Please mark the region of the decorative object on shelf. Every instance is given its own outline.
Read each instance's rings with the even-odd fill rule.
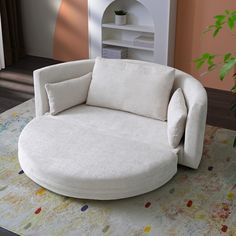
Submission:
[[[116,10],[115,13],[115,24],[118,25],[125,25],[127,21],[127,12],[124,10]]]
[[[154,35],[142,35],[138,36],[138,37],[134,39],[134,46],[142,47],[153,48],[154,48]]]
[[[124,47],[117,47],[111,46],[107,46],[103,48],[102,52],[102,56],[103,58],[118,59],[127,59],[128,57],[128,49]]]

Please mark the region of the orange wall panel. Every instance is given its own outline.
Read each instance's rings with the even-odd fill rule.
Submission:
[[[218,71],[212,72],[202,77],[201,75],[203,71],[196,70],[193,60],[205,52],[211,52],[217,54],[223,54],[230,51],[235,51],[235,36],[227,29],[223,30],[217,38],[213,39],[211,34],[203,34],[203,32],[208,25],[214,22],[213,16],[221,13],[226,9],[232,9],[236,10],[236,1],[228,0],[178,0],[176,37],[175,58],[175,67],[191,74],[202,82],[204,86],[219,89],[230,90],[234,84],[232,77],[228,76],[223,82],[219,80]],[[89,57],[88,17],[88,4],[87,0],[62,0],[58,14],[54,37],[54,43],[53,54],[55,59],[63,61],[75,60],[80,59],[84,59]]]
[[[89,57],[89,48],[88,25],[88,4],[87,0],[62,0],[60,8],[58,14],[55,32],[54,37],[54,42],[53,55],[55,59],[63,61],[68,61],[72,60],[85,59]]]
[[[191,74],[202,82],[207,87],[225,90],[229,90],[233,87],[234,83],[231,75],[226,78],[223,82],[219,80],[218,71],[212,72],[204,76],[200,75],[205,71],[197,71],[193,62],[193,60],[205,52],[210,52],[216,54],[223,54],[231,51],[236,52],[236,38],[232,34],[232,32],[228,29],[223,30],[216,38],[212,38],[211,33],[203,34],[206,27],[214,22],[213,16],[223,13],[227,9],[236,10],[236,1],[228,0],[178,0],[177,24],[175,56],[175,67]]]

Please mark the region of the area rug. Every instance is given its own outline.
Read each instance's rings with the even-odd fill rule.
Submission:
[[[236,150],[231,146],[236,132],[224,129],[207,126],[203,158],[199,170],[194,170],[179,166],[177,175],[169,182],[159,189],[141,196],[117,201],[92,201],[76,199],[61,196],[42,188],[27,178],[21,169],[17,157],[17,146],[18,138],[22,129],[34,116],[34,101],[31,100],[0,115],[0,226],[21,235],[45,236],[50,235],[66,235],[86,236],[113,235],[117,236],[162,235],[180,236],[199,235],[223,235],[236,236]]]

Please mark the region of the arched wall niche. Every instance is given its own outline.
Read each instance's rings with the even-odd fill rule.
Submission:
[[[102,22],[103,23],[113,22],[114,20],[114,11],[119,9],[123,9],[127,11],[128,12],[127,21],[128,24],[145,25],[154,25],[154,21],[151,13],[147,7],[137,0],[128,0],[130,1],[124,0],[114,0],[113,2],[108,5],[104,12]]]
[[[114,9],[124,9],[128,11],[128,24],[131,24],[139,26],[146,26],[153,29],[151,33],[153,33],[155,37],[153,51],[147,50],[137,50],[131,49],[129,55],[131,55],[131,59],[144,60],[152,55],[151,61],[166,65],[173,65],[174,52],[175,34],[176,6],[177,0],[104,0],[98,0],[100,1],[89,0],[89,26],[90,48],[90,58],[94,58],[102,55],[102,49],[104,40],[112,36],[115,37],[122,38],[130,34],[133,37],[141,32],[132,31],[132,35],[128,30],[108,30],[104,31],[104,24],[110,22],[114,22]]]
[[[140,1],[136,0],[128,0],[130,1],[122,0],[115,0],[109,5],[107,7],[104,12],[102,19],[102,25],[107,24],[114,22],[115,18],[114,11],[119,9],[123,9],[128,12],[127,19],[127,25],[140,25],[154,28],[154,21],[150,12]],[[152,33],[145,33],[137,31],[119,30],[109,29],[102,27],[102,41],[112,39],[116,39],[122,41],[126,41],[133,42],[138,36],[143,35],[148,35],[155,38],[154,29]],[[141,50],[132,48],[128,48],[128,59],[135,59],[147,61],[154,61],[154,50],[150,51],[146,50]],[[105,46],[107,45],[102,45]]]

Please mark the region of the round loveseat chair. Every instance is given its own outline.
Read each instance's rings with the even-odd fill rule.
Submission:
[[[176,174],[178,163],[194,169],[198,168],[201,159],[202,153],[207,107],[207,99],[205,90],[201,84],[191,76],[179,70],[175,70],[175,78],[172,92],[179,88],[183,91],[188,111],[183,139],[177,148],[173,148],[168,144],[167,129],[167,121],[157,120],[123,111],[82,104],[63,111],[55,116],[49,115],[49,103],[47,94],[45,90],[45,84],[59,82],[82,76],[93,71],[95,60],[83,60],[54,65],[34,71],[35,100],[36,116],[24,129],[19,137],[18,154],[20,164],[26,175],[38,184],[54,192],[67,196],[79,198],[104,200],[119,199],[139,195],[154,190],[166,183]],[[141,64],[146,62],[136,62]]]

